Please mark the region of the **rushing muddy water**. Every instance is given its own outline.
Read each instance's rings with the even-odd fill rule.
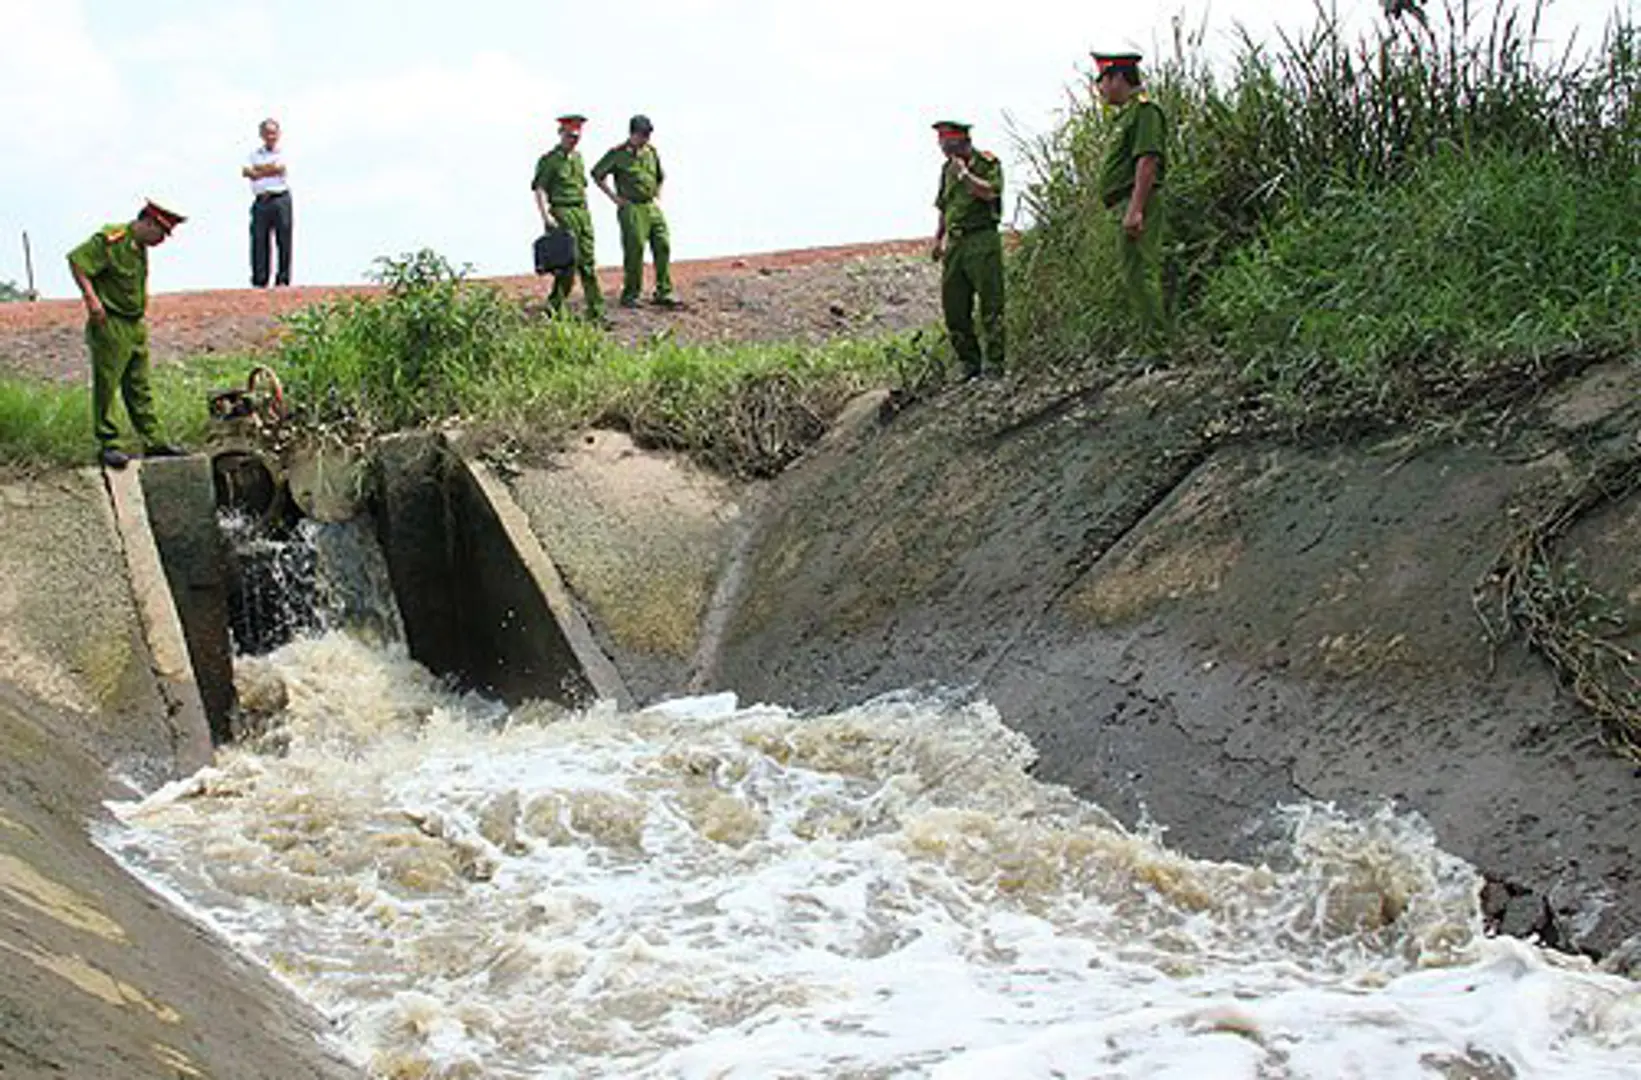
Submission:
[[[276,752],[225,751],[216,767],[116,811],[121,823],[99,839],[132,869],[270,965],[336,1021],[350,1050],[378,1077],[1003,1078],[1641,1078],[1641,987],[1514,941],[1481,938],[1474,872],[1438,849],[1416,822],[1390,815],[1352,821],[1316,807],[1287,815],[1288,841],[1266,868],[1192,861],[1026,775],[1033,751],[985,706],[887,700],[821,718],[705,697],[634,713],[518,710],[453,695],[401,653],[330,634],[251,661],[284,678],[289,695]]]

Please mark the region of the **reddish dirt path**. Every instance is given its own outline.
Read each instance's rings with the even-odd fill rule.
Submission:
[[[907,328],[932,320],[937,309],[933,268],[924,256],[928,241],[919,239],[784,251],[674,263],[674,281],[687,306],[683,311],[621,310],[612,303],[621,281],[618,266],[600,269],[617,336],[632,341],[665,328],[687,341],[798,339],[809,340],[862,330]],[[157,359],[204,354],[262,352],[278,342],[279,317],[324,299],[379,291],[376,286],[356,285],[184,292],[154,295],[149,306],[150,336]],[[82,377],[85,366],[83,306],[77,299],[0,304],[0,369],[62,379]],[[489,279],[515,295],[544,296],[548,281],[531,275]],[[579,288],[571,301],[580,305]]]

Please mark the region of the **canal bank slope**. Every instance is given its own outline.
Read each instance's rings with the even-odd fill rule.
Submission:
[[[92,841],[87,831],[105,818],[102,800],[134,796],[126,781],[148,788],[189,768],[141,629],[135,591],[145,586],[128,578],[122,543],[101,474],[82,469],[0,486],[0,786],[0,1069],[5,1080],[62,1077],[322,1080],[359,1075],[325,1047],[328,1025],[274,982],[133,879]]]
[[[1622,362],[1589,370],[1542,394],[1504,436],[1423,444],[1404,438],[1313,448],[1222,434],[1225,410],[1207,376],[1179,372],[1055,387],[1012,381],[970,384],[902,410],[886,397],[858,404],[824,445],[775,483],[738,562],[738,582],[702,671],[747,698],[825,709],[914,686],[989,698],[1040,750],[1038,772],[1132,821],[1164,826],[1172,844],[1197,855],[1259,859],[1270,854],[1275,806],[1324,800],[1363,812],[1388,804],[1423,815],[1442,843],[1489,875],[1483,906],[1494,926],[1572,949],[1609,950],[1641,932],[1641,894],[1633,879],[1641,850],[1641,770],[1600,745],[1598,725],[1536,651],[1489,639],[1477,614],[1492,602],[1476,589],[1526,522],[1605,461],[1641,450],[1641,364]],[[1641,620],[1641,500],[1634,492],[1578,519],[1557,551],[1628,615],[1633,649]]]

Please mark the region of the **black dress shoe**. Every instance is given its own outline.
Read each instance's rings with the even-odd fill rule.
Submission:
[[[174,445],[161,443],[149,446],[144,448],[144,457],[153,458],[168,458],[185,456],[186,451]]]
[[[130,461],[130,456],[114,447],[106,447],[99,451],[98,460],[103,467],[114,469],[124,469]]]

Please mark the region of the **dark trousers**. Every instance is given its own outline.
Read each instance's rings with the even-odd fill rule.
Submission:
[[[291,277],[293,212],[290,192],[259,196],[254,200],[251,210],[251,284],[259,289],[269,284],[270,240],[276,240],[279,252],[276,285],[289,286]]]

